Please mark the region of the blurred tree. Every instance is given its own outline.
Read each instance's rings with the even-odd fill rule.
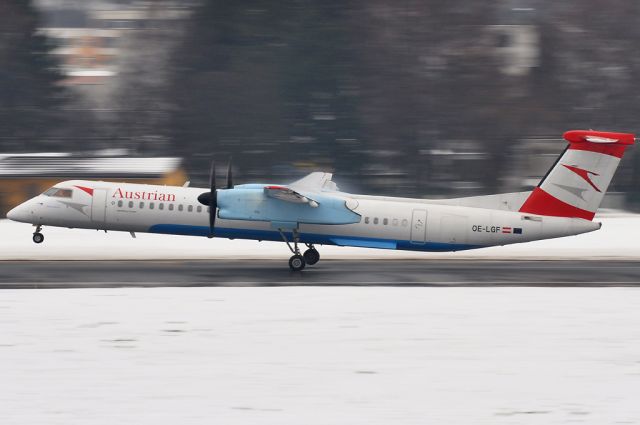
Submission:
[[[479,182],[482,191],[499,189],[501,169],[492,164],[505,161],[508,144],[504,142],[514,136],[514,121],[521,120],[516,100],[522,95],[515,95],[512,82],[500,72],[499,58],[495,53],[495,38],[488,26],[496,22],[496,8],[491,4],[465,4],[435,0],[394,2],[379,0],[368,2],[364,17],[367,43],[363,45],[364,58],[363,73],[366,136],[380,153],[378,168],[391,167],[388,174],[401,176],[396,185],[405,193],[420,195],[428,193],[450,192],[452,180]],[[449,162],[463,157],[466,151],[486,153],[483,161],[464,161],[457,165]],[[434,149],[451,151],[446,165],[435,163],[445,158],[430,155]]]
[[[172,100],[168,92],[172,80],[171,75],[173,71],[170,61],[175,54],[175,48],[183,42],[185,22],[181,19],[170,20],[162,19],[163,12],[175,5],[175,0],[157,0],[146,6],[145,12],[149,14],[144,27],[129,31],[119,39],[119,72],[117,78],[112,79],[115,107],[116,112],[109,123],[115,136],[123,138],[126,142],[126,147],[150,154],[161,154],[171,150],[170,144]]]
[[[569,127],[587,127],[635,129],[638,106],[634,77],[640,70],[640,57],[634,52],[640,29],[634,24],[640,10],[640,4],[613,0],[613,7],[603,0],[587,0],[581,4],[530,0],[535,7],[520,8],[517,1],[470,2],[437,0],[376,0],[324,1],[304,0],[227,2],[223,0],[204,0],[193,19],[184,44],[176,56],[170,95],[175,108],[171,130],[178,152],[223,158],[233,153],[246,178],[257,179],[292,170],[276,168],[280,164],[336,168],[339,174],[363,175],[361,190],[418,195],[451,193],[453,181],[468,183],[475,193],[519,189],[519,179],[509,179],[511,150],[519,140],[533,136],[557,137]],[[206,160],[196,167],[206,173]]]
[[[45,37],[38,33],[38,14],[29,0],[3,0],[0,5],[0,150],[5,151],[48,149],[47,137],[53,134],[60,125],[61,114],[59,108],[65,99],[65,91],[57,85],[61,77],[49,52],[50,48]]]
[[[278,72],[286,116],[287,132],[289,145],[296,142],[305,145],[302,149],[295,149],[292,160],[300,162],[313,162],[325,168],[336,169],[345,180],[358,175],[364,164],[360,157],[362,142],[359,107],[361,93],[359,81],[360,76],[358,47],[355,42],[358,35],[360,12],[354,5],[355,1],[326,1],[298,0],[290,3],[283,36],[287,44]]]
[[[196,11],[183,48],[178,51],[170,98],[175,101],[174,134],[179,152],[185,155],[198,154],[204,157],[216,156],[222,163],[231,154],[246,177],[267,178],[271,175],[296,173],[283,165],[295,163],[300,167],[324,168],[343,167],[348,163],[352,165],[358,139],[354,97],[357,92],[348,34],[349,5],[342,2],[317,2],[309,0],[228,2],[223,0],[206,1]],[[202,170],[209,169],[202,161],[195,166]]]
[[[191,160],[187,163],[192,172],[206,174],[209,160],[213,155],[220,165],[232,154],[245,172],[259,164],[269,163],[265,153],[273,154],[276,142],[286,139],[277,82],[277,61],[284,44],[280,38],[282,19],[286,19],[286,7],[279,2],[273,3],[259,1],[231,2],[220,0],[205,1],[195,11],[182,48],[178,49],[174,62],[173,81],[170,90],[170,97],[175,103],[173,118],[173,136],[176,152]],[[203,159],[193,162],[194,157]]]

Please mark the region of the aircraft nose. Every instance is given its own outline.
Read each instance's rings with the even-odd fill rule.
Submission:
[[[26,209],[24,205],[25,204],[21,204],[10,210],[7,214],[7,218],[14,221],[25,222],[27,218]]]

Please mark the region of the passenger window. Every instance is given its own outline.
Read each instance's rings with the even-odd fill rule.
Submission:
[[[388,225],[388,220],[389,219],[385,218],[383,220],[383,225]]]
[[[155,204],[152,202],[149,204],[149,209],[154,209]]]
[[[141,209],[145,208],[144,207],[144,202],[140,202],[139,207]]]
[[[159,210],[163,210],[164,209],[164,205],[163,203],[159,203]]]
[[[407,227],[408,225],[408,221],[407,219],[403,219],[402,221],[402,225],[403,227]]]
[[[129,201],[128,206],[129,208],[133,208],[134,204],[134,203],[133,201]]]
[[[181,204],[179,205],[178,206],[178,211],[183,211],[183,205]]]
[[[192,212],[193,211],[193,207],[194,206],[190,205],[188,207],[188,212]]]
[[[172,211],[174,210],[174,206],[173,204],[169,204],[168,207],[169,210]]]
[[[364,219],[365,224],[369,224],[370,220],[369,217],[365,217],[365,221]]]
[[[379,223],[379,219],[376,217],[375,219],[374,217],[373,224],[376,225]]]
[[[119,200],[117,204],[118,207],[122,207],[123,205],[123,201],[121,200]]]
[[[398,226],[398,219],[396,218],[395,217],[392,221],[392,225],[394,226]]]
[[[198,213],[202,212],[202,206],[197,206],[197,211]]]

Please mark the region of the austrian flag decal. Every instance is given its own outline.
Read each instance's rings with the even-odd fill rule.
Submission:
[[[509,234],[522,234],[522,228],[515,228],[504,226],[506,227],[502,227],[502,233]]]

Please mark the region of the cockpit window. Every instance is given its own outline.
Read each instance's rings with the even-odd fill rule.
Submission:
[[[72,189],[66,189],[53,187],[44,192],[44,195],[48,196],[66,198],[71,198],[72,196]]]

